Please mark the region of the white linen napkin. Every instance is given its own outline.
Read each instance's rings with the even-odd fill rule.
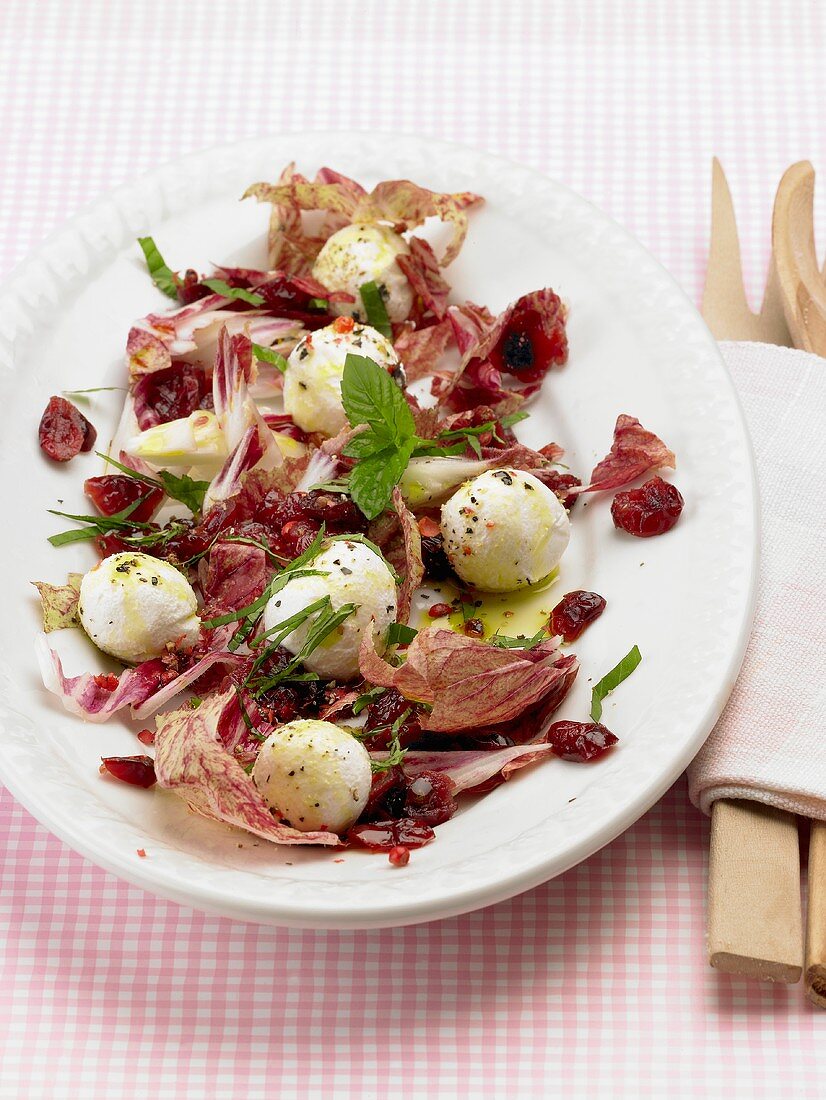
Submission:
[[[762,544],[755,625],[740,675],[723,715],[688,770],[691,800],[707,814],[716,798],[749,798],[813,818],[826,819],[826,578],[826,359],[792,349],[757,343],[724,343],[720,346],[738,389],[755,450],[761,500]]]

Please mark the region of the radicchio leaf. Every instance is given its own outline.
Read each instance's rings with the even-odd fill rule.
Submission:
[[[404,328],[395,341],[394,347],[404,366],[406,378],[409,383],[434,373],[453,335],[453,328],[450,321],[446,318],[437,324],[418,329]]]
[[[119,676],[85,673],[75,677],[65,677],[59,655],[51,649],[43,635],[36,639],[36,650],[44,686],[61,699],[66,710],[90,722],[101,723],[106,721],[114,714],[129,706],[134,718],[143,719],[153,714],[210,668],[220,662],[229,666],[238,665],[249,658],[217,650],[208,653],[183,672],[171,669],[159,658],[144,662],[134,668],[124,670]]]
[[[204,598],[203,619],[210,619],[247,606],[255,601],[263,592],[267,579],[266,556],[263,548],[242,543],[223,541],[217,541],[209,552],[208,565],[202,587]]]
[[[394,687],[407,698],[428,704],[432,709],[420,719],[422,728],[446,733],[478,727],[480,700],[484,700],[485,723],[491,725],[515,719],[526,710],[541,703],[572,671],[571,665],[557,667],[559,656],[555,640],[550,639],[529,650],[502,649],[447,630],[429,629],[419,632],[408,648],[406,663],[396,669],[377,655],[370,636],[365,636],[360,651],[360,671],[367,681],[378,686]]]
[[[607,456],[599,462],[592,472],[589,484],[571,491],[579,493],[603,491],[620,488],[651,470],[665,467],[674,469],[676,465],[675,455],[655,434],[645,429],[637,418],[621,413],[616,422],[611,450]]]
[[[480,404],[491,404],[516,394],[526,399],[539,389],[545,371],[566,362],[568,349],[565,328],[567,309],[551,288],[543,288],[520,297],[491,323],[487,321],[486,312],[470,303],[463,307],[451,307],[448,313],[454,326],[455,335],[463,356],[459,369],[447,379],[435,379],[434,390],[441,405],[458,411]],[[530,363],[509,366],[515,355],[514,347],[523,350]],[[503,383],[502,369],[508,369],[510,387],[506,388]],[[526,376],[520,382],[519,373]]]
[[[392,496],[392,503],[400,524],[404,545],[405,565],[403,582],[398,595],[397,610],[397,622],[407,624],[409,620],[413,593],[421,585],[424,575],[424,567],[422,557],[421,536],[417,522],[412,514],[406,507],[398,486],[395,486]]]
[[[438,261],[430,245],[423,239],[413,236],[409,241],[410,254],[397,256],[397,263],[407,278],[414,293],[420,297],[426,310],[430,310],[440,322],[445,316],[450,287],[440,272]]]
[[[45,634],[80,625],[78,608],[80,584],[84,574],[69,573],[66,585],[55,585],[45,582],[36,581],[32,582],[39,592],[42,608]]]
[[[299,845],[316,844],[335,846],[342,843],[334,833],[323,831],[301,832],[279,822],[273,815],[252,781],[238,761],[226,751],[219,732],[219,725],[224,707],[235,702],[235,690],[212,695],[194,710],[188,706],[161,716],[156,720],[155,767],[158,785],[173,791],[187,802],[194,811],[202,816],[241,828],[274,843]]]

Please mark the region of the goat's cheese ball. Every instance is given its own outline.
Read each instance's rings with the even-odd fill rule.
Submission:
[[[99,649],[127,663],[136,664],[162,655],[170,642],[179,648],[191,648],[198,639],[200,628],[196,595],[185,576],[167,562],[142,553],[122,552],[107,557],[83,577],[80,587],[79,615],[83,628]]]
[[[383,298],[390,322],[400,322],[408,319],[413,303],[413,291],[397,260],[398,255],[409,255],[409,247],[403,237],[387,227],[369,224],[353,224],[345,227],[331,236],[322,248],[312,269],[312,275],[330,291],[344,291],[356,298],[353,303],[331,303],[331,309],[340,315],[349,315],[361,320],[368,318],[360,293],[361,286],[368,282],[374,282]]]
[[[310,719],[290,722],[275,730],[262,745],[252,771],[253,782],[270,808],[287,824],[302,832],[324,829],[342,834],[357,820],[367,802],[372,780],[370,757],[363,744],[348,732],[329,722]]]
[[[347,354],[356,354],[369,358],[392,373],[400,371],[400,361],[390,341],[370,326],[354,323],[347,318],[338,320],[328,326],[307,335],[290,354],[284,378],[284,409],[302,430],[333,436],[348,424],[341,398],[341,385]]]
[[[554,493],[532,474],[508,468],[487,471],[462,485],[444,504],[441,511],[441,529],[446,553],[454,570],[466,583],[484,591],[507,592],[537,584],[550,574],[560,561],[570,538],[570,523],[564,508]]]
[[[303,663],[306,669],[324,678],[345,681],[357,675],[359,668],[359,650],[364,632],[371,629],[377,651],[382,654],[386,647],[387,632],[397,613],[397,597],[395,579],[383,559],[366,545],[357,541],[337,540],[330,543],[307,567],[324,575],[294,577],[268,601],[264,615],[265,630],[270,630],[327,595],[334,611],[346,604],[354,604],[357,608],[336,630],[307,656]],[[299,653],[316,618],[314,613],[283,640],[282,645],[293,654]]]

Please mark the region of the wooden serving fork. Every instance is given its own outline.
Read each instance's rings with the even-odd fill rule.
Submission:
[[[803,940],[800,891],[800,864],[797,822],[793,815],[754,801],[721,799],[713,804],[709,874],[708,948],[710,965],[731,973],[790,983],[798,982],[803,971]],[[822,272],[817,261],[813,223],[814,169],[808,161],[794,164],[783,174],[775,200],[772,224],[772,256],[760,312],[752,313],[745,294],[738,234],[730,190],[719,160],[713,159],[711,244],[702,305],[703,316],[716,339],[766,342],[800,348],[826,357],[826,264]],[[806,993],[814,1003],[826,1008],[826,822],[812,820],[808,876],[809,890],[805,963]]]

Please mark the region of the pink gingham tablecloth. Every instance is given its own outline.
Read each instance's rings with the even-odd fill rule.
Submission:
[[[705,819],[690,807],[683,779],[640,823],[579,868],[521,897],[465,917],[408,929],[362,933],[282,931],[218,919],[149,896],[89,864],[46,833],[7,793],[0,794],[0,944],[0,1096],[4,1098],[171,1098],[655,1096],[820,1097],[814,1061],[826,1038],[826,1016],[803,1003],[801,989],[752,985],[708,970],[704,950]],[[52,228],[103,191],[158,163],[210,144],[288,129],[367,126],[428,133],[510,156],[562,180],[617,217],[656,254],[697,301],[702,284],[711,155],[721,156],[735,194],[749,285],[757,292],[766,260],[772,195],[784,166],[826,150],[822,71],[826,15],[816,0],[669,0],[659,3],[312,0],[249,3],[169,0],[0,0],[0,272],[6,272]]]

